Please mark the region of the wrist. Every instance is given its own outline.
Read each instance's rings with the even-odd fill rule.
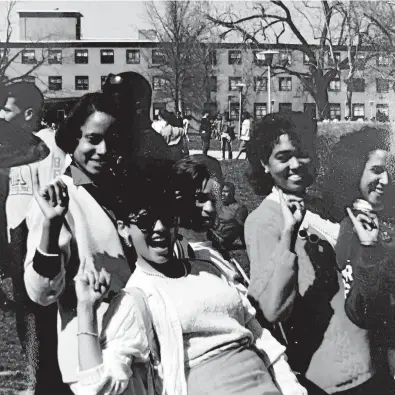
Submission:
[[[93,303],[89,301],[78,301],[77,304],[77,314],[81,313],[82,314],[92,316],[96,316],[96,308],[95,303]]]
[[[63,224],[63,217],[56,217],[50,219],[46,218],[43,223],[43,228],[52,232],[56,232],[55,231],[60,233],[61,228]]]

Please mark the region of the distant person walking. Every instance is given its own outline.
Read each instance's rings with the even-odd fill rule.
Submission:
[[[199,132],[202,140],[202,149],[203,155],[207,156],[209,148],[210,148],[211,130],[211,126],[208,117],[209,113],[205,112],[202,118]]]
[[[249,113],[244,111],[243,116],[243,120],[241,129],[240,138],[239,152],[236,158],[238,160],[241,155],[241,154],[246,152],[247,146],[248,143],[250,139],[251,123],[251,117]]]

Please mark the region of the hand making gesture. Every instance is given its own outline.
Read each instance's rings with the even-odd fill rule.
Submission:
[[[100,272],[95,269],[94,265],[88,268],[86,264],[86,260],[83,260],[80,264],[78,272],[74,280],[77,299],[79,305],[83,305],[91,307],[97,307],[103,299],[109,289],[111,280],[111,276],[103,267]]]
[[[291,198],[287,200],[286,199],[282,190],[278,189],[280,201],[281,208],[284,221],[284,229],[291,230],[291,231],[298,230],[303,220],[305,213],[305,209],[303,205],[300,201]]]
[[[376,244],[378,241],[379,229],[379,225],[377,215],[373,213],[366,213],[360,212],[355,216],[351,209],[347,208],[347,212],[354,226],[354,230],[357,235],[359,239],[361,244],[368,246]]]
[[[47,220],[51,221],[55,219],[64,217],[67,212],[69,203],[69,199],[67,186],[60,177],[56,179],[50,184],[44,187],[41,187],[37,168],[33,175],[33,187],[35,199],[39,205],[42,212]]]

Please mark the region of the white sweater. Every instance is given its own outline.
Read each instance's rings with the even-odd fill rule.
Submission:
[[[98,271],[103,267],[112,275],[110,295],[119,292],[126,284],[131,274],[117,231],[112,221],[102,208],[83,186],[75,186],[71,177],[65,175],[61,178],[67,185],[70,199],[69,208],[65,218],[66,222],[61,231],[59,242],[62,263],[60,273],[52,279],[40,275],[34,268],[34,257],[40,242],[44,217],[36,201],[34,201],[27,218],[27,223],[29,230],[24,278],[27,292],[30,298],[35,302],[45,306],[57,302],[59,306],[58,323],[58,355],[60,368],[64,382],[68,383],[77,381],[78,348],[77,335],[76,298],[74,286],[74,278],[77,272],[80,261],[86,258],[88,266],[94,264]],[[98,309],[98,321],[101,326],[101,320],[109,304],[104,301]],[[59,259],[55,255],[52,259]]]
[[[185,362],[184,357],[183,335],[180,320],[176,309],[163,286],[163,278],[148,273],[138,265],[127,285],[126,291],[113,300],[104,320],[103,331],[101,335],[101,344],[103,352],[103,363],[95,368],[79,372],[78,394],[82,395],[99,394],[154,395],[153,382],[163,388],[163,394],[172,395],[187,395],[187,388],[184,367]],[[250,343],[255,345],[262,353],[267,367],[272,366],[276,381],[283,394],[292,395],[307,394],[297,381],[286,362],[284,354],[285,348],[274,339],[268,330],[262,329],[255,317],[255,311],[244,295],[239,294],[244,313],[243,323],[247,330]],[[160,346],[160,363],[157,357],[157,349],[153,343],[147,315],[152,315],[153,324]],[[136,302],[136,287],[143,291],[151,314],[141,309],[141,303]],[[208,272],[220,277],[230,286],[234,286],[209,263],[204,263]],[[151,356],[154,368],[154,378],[151,377],[147,364]],[[200,288],[204,293],[205,285],[203,280]],[[147,367],[145,371],[140,369],[143,362]],[[144,387],[143,382],[148,382]]]

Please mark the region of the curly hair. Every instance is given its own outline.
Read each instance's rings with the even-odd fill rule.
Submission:
[[[78,144],[78,140],[82,135],[81,128],[85,123],[89,116],[96,112],[102,112],[112,116],[113,117],[118,120],[119,118],[119,111],[111,96],[98,92],[86,94],[79,100],[65,120],[60,126],[55,136],[56,144],[65,152],[71,154],[74,152]],[[119,122],[117,126],[122,127]]]
[[[331,151],[329,169],[324,177],[323,188],[323,198],[329,213],[333,220],[340,222],[345,217],[345,208],[351,205],[355,199],[359,198],[361,194],[360,189],[360,181],[367,162],[371,153],[376,150],[391,151],[391,131],[387,129],[379,129],[367,126],[361,129],[342,136],[338,142],[333,147]]]
[[[273,182],[272,178],[269,174],[265,173],[262,164],[267,164],[273,151],[274,146],[280,142],[280,136],[285,134],[289,136],[290,140],[296,144],[303,152],[307,152],[312,160],[316,163],[316,146],[315,148],[317,129],[317,124],[315,120],[308,115],[301,112],[289,112],[287,113],[272,113],[267,115],[254,125],[253,131],[250,142],[247,147],[247,158],[250,164],[250,170],[248,174],[249,180],[253,187],[256,194],[261,195],[267,195],[271,190],[273,186]]]

